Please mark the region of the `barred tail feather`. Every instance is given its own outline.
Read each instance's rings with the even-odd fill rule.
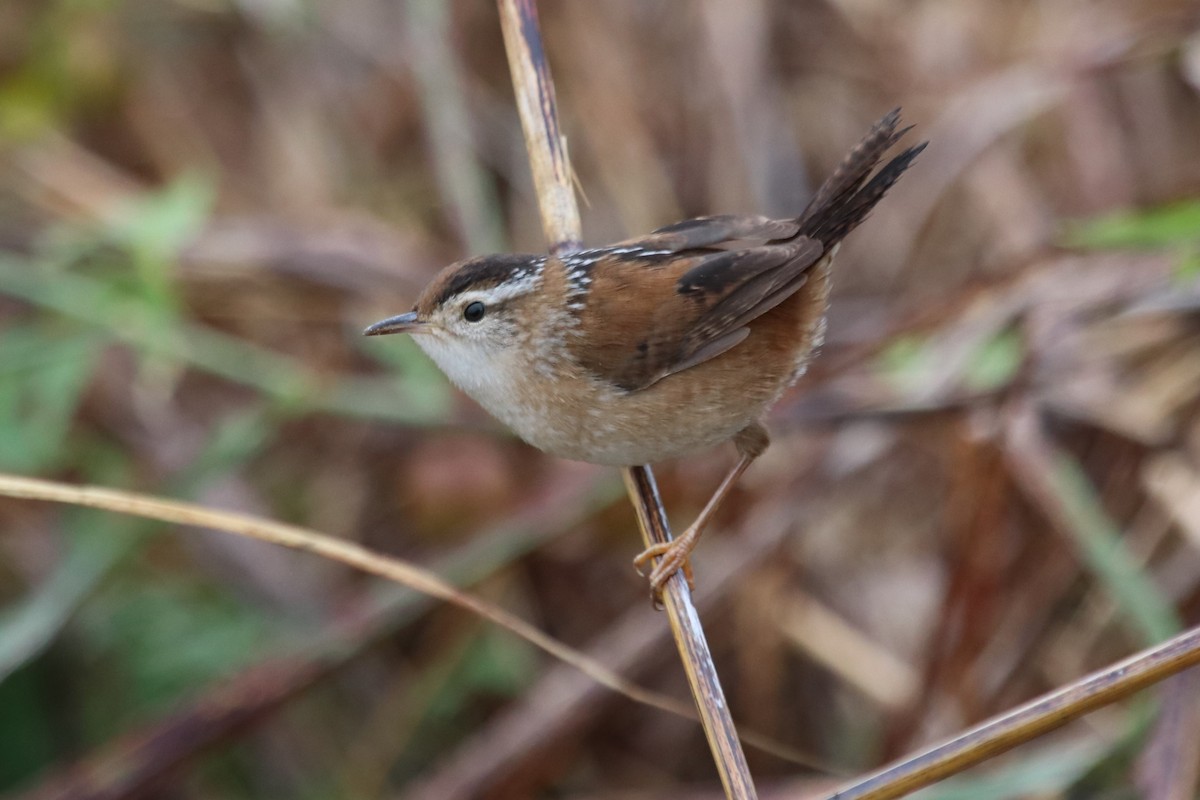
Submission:
[[[878,202],[929,143],[923,142],[907,149],[892,159],[871,178],[871,173],[888,149],[898,141],[910,128],[895,130],[900,114],[898,107],[880,120],[860,143],[849,153],[835,172],[821,187],[798,220],[800,234],[820,241],[828,248],[835,244],[861,223]]]

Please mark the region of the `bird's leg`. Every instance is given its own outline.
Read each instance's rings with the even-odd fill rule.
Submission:
[[[739,478],[757,457],[763,453],[769,444],[769,437],[764,427],[756,421],[737,434],[733,440],[740,457],[737,463],[723,480],[697,518],[681,535],[668,542],[652,545],[634,559],[635,568],[641,573],[648,562],[656,558],[660,559],[649,574],[652,595],[657,602],[668,579],[682,568],[690,586],[694,587],[689,557],[704,529],[711,520],[719,506]]]

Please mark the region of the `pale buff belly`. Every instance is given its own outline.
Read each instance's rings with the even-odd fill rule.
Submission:
[[[747,361],[721,358],[679,374],[671,376],[643,390],[627,393],[586,381],[575,385],[575,391],[548,398],[521,413],[510,407],[496,414],[524,440],[543,451],[564,458],[614,466],[644,464],[672,459],[728,441],[741,430],[760,419],[791,381],[791,369],[772,374]]]

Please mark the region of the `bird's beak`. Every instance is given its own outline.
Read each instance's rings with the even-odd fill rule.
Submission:
[[[412,311],[382,320],[371,325],[364,330],[364,335],[371,336],[400,333],[416,333],[421,331],[426,323],[419,320],[416,312]]]

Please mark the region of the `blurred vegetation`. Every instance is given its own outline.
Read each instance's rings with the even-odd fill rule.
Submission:
[[[1200,605],[1200,13],[1187,0],[869,3],[840,0],[542,3],[543,28],[581,189],[586,239],[597,245],[699,213],[794,213],[866,126],[897,104],[932,147],[841,253],[825,354],[770,419],[774,442],[697,558],[700,599],[738,720],[855,774],[1071,680],[1197,620]],[[612,471],[548,459],[517,442],[455,392],[409,341],[362,339],[361,326],[405,308],[435,269],[466,254],[543,246],[493,5],[429,0],[8,0],[0,5],[0,470],[183,497],[313,527],[426,563],[655,688],[683,692],[669,641],[629,563],[639,541]],[[96,512],[0,500],[0,795],[15,797],[612,797],[717,796],[699,728],[599,691],[500,631],[311,557]],[[927,794],[931,797],[1195,797],[1200,714],[1194,678],[1183,676],[1136,702],[1103,712]],[[724,451],[657,468],[669,510],[685,521],[704,503],[732,456]],[[764,797],[796,796],[816,778],[794,765],[751,751]]]

